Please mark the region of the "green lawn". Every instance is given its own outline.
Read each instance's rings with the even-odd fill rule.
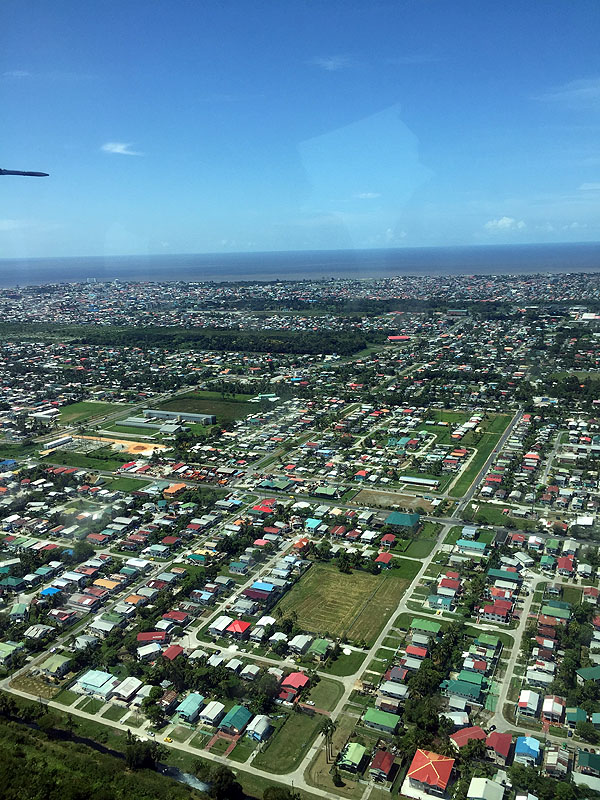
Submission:
[[[513,526],[513,527],[524,530],[535,530],[536,525],[535,521],[511,516],[510,514],[503,514],[502,510],[507,507],[510,513],[510,506],[473,501],[477,508],[475,515],[475,524],[489,524],[507,527]]]
[[[338,681],[330,680],[322,677],[319,682],[311,688],[308,699],[314,702],[316,708],[323,709],[329,711],[333,710],[343,694],[344,688],[343,684]]]
[[[62,689],[58,694],[53,697],[53,701],[58,702],[65,705],[72,705],[75,701],[81,697],[81,695],[75,692],[71,691],[67,689]]]
[[[241,763],[246,762],[252,753],[256,748],[256,743],[247,737],[241,737],[233,751],[229,754],[228,758],[234,761]]]
[[[80,453],[68,451],[56,450],[45,458],[48,462],[56,465],[78,467],[84,469],[114,471],[121,467],[126,461],[126,453],[120,458],[112,458],[102,455],[99,457],[94,457]],[[105,450],[104,447],[99,449]]]
[[[107,711],[102,714],[102,717],[111,720],[118,721],[126,714],[129,709],[115,705],[112,705]]]
[[[367,655],[368,654],[357,651],[353,651],[348,655],[340,654],[336,660],[327,664],[322,670],[334,676],[343,677],[352,675],[360,669]]]
[[[470,461],[468,466],[462,473],[451,489],[451,495],[458,497],[462,497],[467,491],[490,455],[496,446],[500,438],[502,433],[509,423],[511,418],[507,415],[502,415],[498,414],[491,419],[486,427],[488,429],[482,435],[480,440],[476,445],[477,451]]]
[[[79,710],[82,710],[89,714],[95,714],[105,705],[104,701],[99,700],[94,698],[88,698],[80,705],[78,707]]]
[[[579,604],[581,602],[582,594],[582,589],[575,587],[568,586],[564,586],[562,592],[561,600],[569,603],[573,605]]]
[[[106,483],[105,487],[113,491],[120,491],[126,493],[138,490],[149,484],[149,481],[134,479],[135,478],[120,477]]]
[[[59,419],[61,425],[70,425],[96,417],[102,416],[125,409],[126,405],[112,403],[92,401],[82,401],[61,407],[59,411]]]
[[[302,713],[292,713],[279,731],[273,735],[265,747],[254,759],[252,763],[253,766],[277,774],[283,774],[294,770],[299,764],[318,733],[323,719],[321,715],[316,714],[312,717]]]
[[[161,409],[170,411],[206,414],[215,414],[217,418],[217,423],[223,423],[246,417],[250,414],[260,411],[260,405],[246,402],[251,399],[251,395],[236,394],[234,398],[227,395],[224,399],[220,392],[197,391],[184,394],[160,404]]]
[[[450,530],[444,539],[444,544],[455,544],[461,536],[462,526],[453,526]]]
[[[424,539],[418,539],[410,542],[409,546],[402,554],[408,557],[423,559],[431,553],[435,545],[435,541]]]
[[[278,606],[284,613],[297,612],[299,626],[306,630],[324,635],[345,637],[351,640],[373,643],[391,613],[395,610],[407,587],[419,570],[421,563],[404,559],[394,558],[394,569],[385,570],[379,576],[357,570],[350,574],[342,574],[334,565],[314,564],[283,598]]]

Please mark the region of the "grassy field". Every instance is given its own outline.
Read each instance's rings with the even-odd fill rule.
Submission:
[[[135,478],[120,477],[107,483],[105,487],[113,491],[120,491],[126,493],[141,489],[149,484],[149,481],[133,479]]]
[[[365,572],[355,571],[351,574],[342,574],[334,566],[318,564],[313,566],[280,602],[279,606],[285,615],[293,610],[297,613],[300,627],[316,633],[345,637],[351,640],[364,641],[370,646],[375,640],[389,616],[396,608],[406,589],[420,568],[420,563],[403,559],[394,559],[395,568],[376,576]]]
[[[252,765],[260,769],[264,769],[276,774],[283,774],[294,770],[298,765],[312,743],[320,728],[323,719],[322,715],[309,716],[302,713],[292,713],[288,718],[284,725],[273,737],[265,748],[254,758]]]
[[[367,654],[357,651],[352,651],[350,655],[341,654],[335,661],[329,663],[324,667],[323,671],[335,676],[344,677],[352,675],[360,669],[365,659]]]
[[[82,401],[61,407],[59,411],[59,420],[61,425],[71,425],[95,417],[102,416],[125,409],[126,405],[112,403],[92,401]]]
[[[460,476],[451,489],[451,495],[458,497],[462,497],[467,491],[490,455],[496,446],[503,432],[510,421],[510,416],[505,414],[492,415],[492,417],[484,422],[482,426],[485,431],[482,435],[480,440],[476,446],[477,451],[470,461],[468,466]]]
[[[56,450],[45,458],[49,463],[64,466],[78,467],[84,469],[113,471],[118,469],[126,462],[127,454],[119,458],[102,457],[97,458],[71,451]]]
[[[160,404],[160,408],[167,411],[184,412],[203,414],[215,414],[217,418],[217,423],[223,423],[233,421],[247,416],[260,410],[260,406],[256,404],[251,404],[247,402],[251,397],[250,395],[235,395],[235,400],[229,396],[225,398],[218,392],[199,392],[187,393]]]
[[[567,602],[573,605],[581,603],[582,594],[582,590],[580,588],[569,586],[564,586],[563,589],[561,599],[562,601]]]
[[[524,530],[535,530],[536,525],[534,521],[511,516],[510,514],[502,514],[502,508],[511,508],[503,505],[488,503],[476,503],[477,510],[475,513],[475,523],[480,517],[483,524],[489,524],[501,526],[507,526],[508,521],[516,528]]]
[[[109,709],[102,714],[102,717],[110,720],[117,721],[119,720],[127,713],[128,709],[120,706],[112,705]]]
[[[344,689],[343,684],[338,681],[330,680],[322,678],[311,690],[308,698],[315,703],[315,707],[329,711],[333,710],[343,693]]]

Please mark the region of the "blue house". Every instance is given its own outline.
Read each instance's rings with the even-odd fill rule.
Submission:
[[[517,738],[515,748],[514,762],[522,764],[526,766],[534,766],[538,764],[540,759],[540,742],[533,737],[527,736],[522,736]]]
[[[189,723],[193,723],[199,715],[201,710],[205,703],[205,698],[198,693],[192,691],[176,708],[176,712],[182,720]]]
[[[322,521],[317,519],[311,518],[307,518],[305,522],[305,530],[310,532],[314,532],[318,528]]]

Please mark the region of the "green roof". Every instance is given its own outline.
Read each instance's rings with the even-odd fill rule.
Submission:
[[[328,486],[323,486],[325,487],[320,487],[315,490],[315,495],[322,496],[331,497],[335,497],[337,491],[336,487]]]
[[[571,616],[571,612],[567,609],[559,608],[548,605],[544,605],[541,609],[541,613],[546,616],[553,617],[557,619],[561,619],[568,620]]]
[[[248,709],[241,705],[234,705],[221,722],[219,728],[233,727],[237,730],[242,730],[247,724],[253,716],[251,712]]]
[[[53,654],[44,661],[40,666],[40,668],[47,671],[52,673],[60,670],[63,666],[71,661],[69,657],[58,654]]]
[[[483,552],[487,546],[486,542],[462,539],[459,539],[456,543],[457,547],[461,548],[477,550]]]
[[[347,766],[358,767],[364,756],[366,751],[365,746],[355,742],[353,743],[349,743],[344,750],[339,762],[340,766]]]
[[[476,643],[495,648],[499,646],[500,642],[500,638],[495,635],[487,633],[482,633],[476,638]]]
[[[583,750],[578,750],[578,764],[580,768],[587,768],[594,771],[600,771],[600,755]]]
[[[328,639],[317,638],[313,642],[308,651],[310,653],[315,653],[319,655],[326,655],[327,651],[331,647],[331,643]]]
[[[507,570],[497,569],[492,568],[488,570],[487,575],[488,578],[508,581],[517,583],[521,583],[522,579],[520,575],[515,572],[511,572]]]
[[[585,681],[590,680],[596,681],[600,681],[600,666],[593,666],[595,667],[581,668],[577,670],[577,675]]]
[[[480,688],[475,684],[460,680],[446,680],[441,683],[441,688],[446,690],[449,695],[455,695],[473,700],[478,701],[481,694]]]
[[[485,679],[481,673],[475,672],[468,670],[463,669],[459,673],[458,677],[458,681],[462,681],[476,685],[481,687]]]
[[[420,519],[420,515],[415,513],[395,512],[391,512],[385,520],[385,524],[395,526],[412,528],[418,526]]]
[[[571,707],[566,709],[566,718],[567,722],[572,722],[587,721],[587,714],[585,710],[581,708],[577,707]]]
[[[366,711],[363,718],[365,723],[395,731],[400,721],[399,716],[370,707]]]
[[[441,625],[433,620],[418,618],[414,618],[411,623],[410,626],[411,629],[427,631],[433,633],[438,634],[441,629]]]
[[[567,610],[571,610],[571,604],[567,602],[553,599],[550,599],[546,601],[545,605],[555,608],[558,608]]]

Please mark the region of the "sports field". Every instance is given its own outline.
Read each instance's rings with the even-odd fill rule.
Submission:
[[[233,399],[229,395],[225,398],[218,392],[199,391],[184,394],[160,404],[161,410],[205,414],[214,414],[217,418],[217,423],[224,423],[245,417],[260,410],[260,406],[247,402],[252,396],[236,394]]]
[[[90,401],[82,401],[61,407],[59,413],[60,425],[71,425],[95,417],[102,416],[125,409],[127,407],[123,404]]]
[[[403,559],[394,559],[399,568],[384,572],[379,576],[355,570],[351,575],[342,573],[334,566],[319,564],[314,565],[279,603],[279,607],[284,613],[297,612],[299,626],[311,632],[346,637],[350,640],[366,642],[370,646],[376,639],[387,619],[395,611],[406,589],[421,567],[420,562]]]

